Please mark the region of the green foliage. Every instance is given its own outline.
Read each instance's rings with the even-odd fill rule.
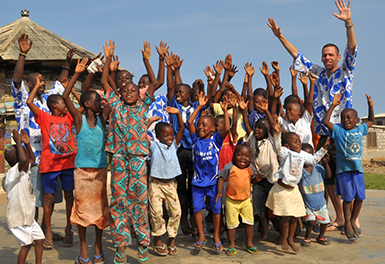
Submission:
[[[364,172],[365,182],[365,188],[368,189],[385,190],[385,175],[383,174],[365,173]]]

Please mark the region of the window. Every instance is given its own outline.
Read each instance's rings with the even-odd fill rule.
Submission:
[[[367,135],[367,148],[377,148],[377,137],[376,132],[368,132]]]

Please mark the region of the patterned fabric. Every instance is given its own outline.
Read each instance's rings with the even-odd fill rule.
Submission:
[[[323,119],[333,100],[335,94],[339,93],[342,95],[340,104],[334,110],[330,119],[333,124],[337,124],[340,123],[340,115],[343,109],[348,108],[352,108],[352,91],[354,71],[356,65],[357,47],[353,56],[349,54],[348,48],[345,49],[344,54],[343,62],[341,66],[329,76],[327,74],[326,69],[318,65],[314,64],[310,61],[299,51],[293,66],[296,71],[307,72],[311,70],[320,78],[315,81],[313,106],[314,118],[314,123],[315,133],[318,135],[328,135],[329,133],[327,128],[323,124]]]
[[[169,238],[173,238],[176,237],[179,226],[181,215],[181,208],[179,200],[177,193],[177,184],[175,180],[172,180],[168,183],[163,183],[159,181],[154,178],[150,178],[149,189],[149,209],[151,218],[150,218],[152,230],[151,232],[153,236],[160,236],[166,233],[166,225],[165,221],[163,217],[163,202],[169,216],[167,226],[167,230]]]
[[[30,110],[26,103],[29,96],[29,94],[26,89],[24,82],[22,80],[20,89],[16,89],[15,85],[12,79],[11,85],[12,91],[12,95],[14,98],[14,108],[16,120],[18,124],[18,130],[19,134],[22,129],[24,129],[30,138],[30,144],[34,152],[36,159],[35,164],[40,164],[40,157],[42,149],[42,143],[40,127],[36,122],[33,114]],[[51,89],[45,93],[41,97],[42,101],[35,98],[33,102],[38,108],[47,113],[50,113],[46,101],[49,95],[54,94],[61,94],[64,92],[64,88],[60,82],[56,81]]]
[[[325,224],[331,223],[330,222],[330,221],[328,209],[326,204],[324,204],[322,208],[318,210],[312,210],[309,208],[305,206],[306,212],[306,217],[305,215],[304,220],[305,222],[312,221],[316,221],[316,223]]]
[[[155,135],[155,127],[157,123],[162,122],[170,123],[170,118],[169,114],[164,110],[167,106],[167,96],[165,95],[160,95],[155,98],[155,100],[150,106],[147,112],[147,117],[148,119],[152,117],[160,117],[163,119],[152,123],[148,128],[147,132],[153,141],[158,141],[158,140]]]
[[[147,247],[150,241],[150,234],[148,221],[147,192],[147,169],[146,162],[143,156],[133,156],[113,155],[111,167],[111,187],[112,195],[110,205],[110,221],[111,233],[113,236],[114,247],[123,247],[132,243],[129,227],[129,216],[139,242],[142,246]]]
[[[319,164],[314,164],[311,173],[304,169],[303,168],[302,177],[299,183],[299,188],[301,192],[306,207],[312,210],[318,210],[327,203],[324,197],[324,193],[325,189],[324,184],[325,171],[324,167]]]
[[[147,93],[143,101],[139,100],[136,105],[132,106],[127,105],[110,89],[107,95],[111,107],[109,131],[106,144],[106,151],[115,154],[149,155],[149,143],[147,137],[147,117],[146,112],[154,99]]]
[[[252,111],[249,113],[248,114],[249,124],[252,130],[254,130],[255,126],[255,124],[258,120],[263,118],[267,118],[267,115],[264,113],[260,113],[253,108],[252,107]]]

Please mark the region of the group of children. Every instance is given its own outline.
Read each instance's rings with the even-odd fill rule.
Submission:
[[[75,263],[91,263],[86,242],[86,227],[95,225],[94,263],[103,263],[102,230],[110,225],[115,252],[114,263],[125,263],[125,247],[131,244],[133,236],[137,238],[137,260],[147,261],[150,242],[150,222],[154,251],[161,256],[178,254],[175,240],[180,226],[183,234],[191,234],[196,239],[195,250],[201,250],[207,243],[204,231],[202,210],[208,208],[214,226],[213,248],[218,253],[224,250],[220,235],[226,229],[229,242],[226,254],[235,256],[235,234],[241,220],[246,232],[246,250],[252,254],[259,251],[253,242],[255,217],[259,222],[258,231],[262,239],[266,239],[270,228],[269,219],[280,236],[279,240],[284,251],[300,251],[293,241],[299,219],[306,222],[306,234],[301,245],[310,246],[311,230],[316,222],[321,224],[317,242],[326,245],[330,243],[324,235],[329,219],[324,192],[323,180],[331,175],[328,163],[328,141],[315,152],[316,140],[312,132],[312,104],[315,76],[311,73],[302,73],[300,79],[304,88],[304,102],[299,97],[295,89],[281,104],[282,89],[279,83],[279,62],[272,62],[273,71],[270,75],[267,63],[263,62],[261,72],[265,78],[268,87],[253,90],[252,80],[255,70],[251,63],[245,63],[245,76],[241,95],[229,81],[237,71],[230,54],[225,59],[204,70],[208,79],[205,93],[203,80],[196,80],[191,87],[182,82],[180,71],[183,60],[168,50],[167,43],[160,42],[159,55],[159,72],[156,78],[149,61],[151,53],[150,44],[145,41],[142,55],[147,74],[141,76],[138,86],[132,82],[132,73],[118,70],[119,63],[114,54],[115,43],[110,41],[103,46],[105,55],[104,67],[100,69],[103,92],[90,89],[94,72],[87,76],[88,83],[79,99],[80,108],[76,108],[69,96],[78,77],[88,66],[88,59],[79,60],[70,81],[60,80],[65,88],[63,93],[48,96],[47,103],[50,113],[41,110],[35,103],[35,95],[45,84],[43,76],[38,75],[26,102],[41,130],[43,146],[40,163],[40,171],[43,175],[45,233],[51,233],[51,216],[57,182],[59,178],[65,195],[68,223],[77,225],[80,242],[80,252]],[[34,218],[31,206],[23,206],[26,202],[33,204],[35,199],[28,179],[29,167],[36,161],[26,133],[21,129],[21,135],[14,130],[12,135],[17,145],[6,148],[5,157],[12,167],[7,174],[5,188],[8,194],[7,218],[9,227],[22,247],[18,263],[23,263],[31,245],[35,241],[36,263],[41,263],[44,235]],[[337,143],[337,173],[344,175],[336,190],[351,208],[353,199],[354,208],[351,216],[346,215],[346,221],[356,219],[365,197],[362,169],[359,158],[362,151],[362,138],[374,121],[373,102],[368,95],[369,116],[367,124],[358,125],[357,111],[346,108],[341,114],[341,126],[329,122],[331,113],[342,96],[337,94],[325,117],[324,123]],[[111,200],[108,206],[106,187],[107,175],[107,152],[111,163]],[[165,67],[167,67],[167,96],[154,97],[154,93],[164,82]],[[354,228],[353,232],[346,230],[346,236],[351,240],[362,236],[361,230]],[[74,146],[72,126],[76,132],[77,152]],[[15,214],[23,215],[24,221],[14,221]],[[168,242],[163,244],[161,237],[168,232]],[[291,70],[295,86],[297,72]],[[154,133],[147,133],[152,126]],[[108,134],[104,131],[108,123]]]

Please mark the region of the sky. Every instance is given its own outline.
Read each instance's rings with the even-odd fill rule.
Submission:
[[[284,97],[291,93],[291,80],[289,68],[292,63],[292,58],[273,34],[266,23],[269,17],[273,17],[282,30],[282,34],[310,60],[321,65],[321,47],[327,43],[334,43],[343,51],[346,46],[346,30],[343,22],[334,17],[332,13],[339,13],[333,0],[291,0],[217,1],[211,0],[199,1],[137,1],[117,0],[113,1],[85,0],[71,1],[2,1],[2,7],[0,11],[0,26],[8,24],[20,18],[20,11],[27,8],[30,12],[30,19],[41,26],[96,54],[103,50],[102,45],[109,39],[115,40],[116,45],[115,52],[121,62],[121,66],[133,72],[137,77],[134,82],[145,72],[141,51],[144,41],[148,40],[151,44],[151,64],[156,74],[158,69],[158,55],[155,48],[161,40],[166,41],[172,51],[184,59],[181,69],[182,81],[191,85],[197,79],[206,80],[203,70],[205,66],[211,65],[231,52],[233,59],[233,64],[237,65],[239,71],[231,81],[237,90],[241,90],[245,72],[243,68],[246,62],[252,62],[256,69],[253,79],[253,88],[266,87],[262,74],[258,70],[263,61],[278,61],[281,69],[281,85],[284,89]],[[371,95],[374,102],[374,110],[376,114],[385,113],[385,105],[381,98],[385,98],[385,90],[382,86],[381,72],[385,58],[385,21],[383,16],[385,9],[385,0],[370,0],[364,1],[352,0],[351,9],[357,40],[358,53],[353,88],[353,106],[361,117],[366,116],[368,110],[365,94]],[[163,85],[156,94],[166,93],[166,85]],[[302,87],[297,80],[298,89]]]

